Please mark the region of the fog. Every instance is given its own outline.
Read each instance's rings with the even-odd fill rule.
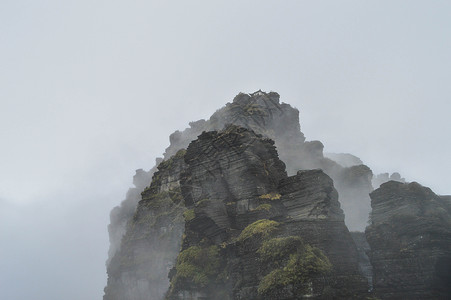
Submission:
[[[258,90],[279,92],[282,101],[300,109],[301,130],[308,140],[321,140],[325,146],[325,152],[350,153],[357,156],[377,174],[398,172],[408,181],[417,181],[439,194],[450,194],[448,171],[451,167],[451,125],[449,121],[451,65],[451,4],[447,1],[424,2],[420,1],[323,1],[316,3],[297,1],[231,1],[215,3],[196,1],[95,1],[3,1],[0,5],[0,283],[0,299],[30,299],[101,299],[106,281],[105,262],[108,250],[109,211],[124,199],[136,169],[150,169],[169,143],[168,134],[185,128],[190,121],[206,118],[240,92],[250,93]]]

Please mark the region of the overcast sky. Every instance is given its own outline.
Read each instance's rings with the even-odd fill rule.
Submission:
[[[169,144],[168,135],[176,129],[184,129],[190,121],[206,118],[240,92],[277,91],[283,101],[300,109],[301,128],[308,140],[322,140],[327,152],[348,152],[358,156],[377,173],[398,171],[409,181],[417,181],[441,194],[451,194],[449,182],[451,134],[450,110],[451,106],[451,1],[119,1],[1,0],[0,8],[0,298],[8,300],[80,300],[101,299],[106,281],[104,262],[107,256],[109,211],[123,199],[137,168],[149,169]]]

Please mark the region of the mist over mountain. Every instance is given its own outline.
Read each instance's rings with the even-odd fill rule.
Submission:
[[[183,246],[185,271],[196,270],[195,254],[225,257],[219,268],[241,261],[231,250],[243,250],[251,260],[265,261],[268,268],[257,270],[262,277],[285,266],[299,270],[296,261],[310,253],[319,275],[332,280],[328,265],[337,265],[337,258],[323,242],[296,229],[301,217],[332,218],[341,240],[352,246],[343,226],[349,229],[357,247],[358,269],[363,271],[352,279],[356,261],[348,257],[342,261],[343,282],[353,282],[362,289],[367,281],[384,290],[392,284],[406,290],[405,277],[422,291],[427,284],[415,280],[436,274],[435,283],[442,282],[447,269],[434,273],[430,266],[443,247],[437,240],[447,241],[438,230],[445,227],[442,202],[412,183],[416,181],[442,199],[449,191],[451,124],[449,120],[451,85],[451,1],[300,1],[296,0],[202,1],[99,1],[18,0],[0,2],[0,300],[69,300],[102,299],[108,276],[105,261],[110,267],[128,231],[126,225],[136,212],[144,191],[162,163],[199,138],[203,130],[211,133],[211,116],[239,93],[276,90],[281,100],[299,111],[299,131],[292,115],[290,128],[270,127],[289,142],[285,131],[293,133],[294,140],[312,160],[292,163],[290,145],[272,135],[278,159],[268,145],[250,133],[240,132],[263,146],[261,154],[255,147],[229,158],[242,161],[239,167],[251,166],[258,175],[259,161],[283,161],[268,178],[282,178],[284,185],[267,194],[258,194],[225,207],[240,210],[223,216],[216,201],[187,208],[174,191],[158,198],[161,207],[144,206],[142,212],[169,213],[156,224],[139,217],[141,227],[149,226],[155,241],[150,261],[139,249],[131,233],[124,252],[131,257],[117,255],[130,266],[111,270],[110,278],[138,278],[137,289],[147,292],[146,264],[153,268],[160,283],[154,293],[166,293],[172,280],[181,292],[196,284],[172,269]],[[198,243],[194,235],[206,233],[193,227],[184,247],[177,234],[185,230],[185,217],[174,220],[172,229],[166,224],[185,207],[189,217],[215,212],[227,226],[241,233],[246,222],[267,213],[277,224],[264,241],[241,238],[242,243],[214,247],[216,243]],[[422,230],[411,230],[382,217],[389,211],[405,210],[405,201],[396,202],[409,194],[431,198],[431,206],[419,203],[407,210],[406,224]],[[294,257],[291,264],[283,259],[280,266],[269,265],[266,254],[251,255],[247,250],[267,249],[276,242],[289,248],[285,253]],[[154,190],[181,175],[175,167],[186,159],[181,151],[172,166],[163,164],[160,181],[155,181]],[[260,278],[250,276],[237,283],[237,292],[258,287]],[[377,210],[372,209],[370,199],[359,203],[360,195],[380,186],[385,192],[375,194]],[[223,137],[238,135],[239,129],[224,132],[226,112],[219,113],[217,130]],[[369,257],[370,243],[390,243],[390,251]],[[247,175],[250,190],[257,185],[258,191],[276,185]],[[405,268],[405,272],[389,281],[383,271]],[[221,162],[201,158],[221,171],[227,155],[221,152]],[[362,231],[371,223],[368,212],[376,213],[369,240]],[[297,183],[318,177],[320,181],[305,190]],[[406,256],[419,247],[427,262]],[[336,254],[356,252],[339,241]],[[200,170],[190,161],[184,170],[192,175]],[[331,233],[324,222],[325,230],[312,223],[311,232]],[[133,266],[138,258],[144,260],[141,274]],[[216,264],[213,259],[207,278],[215,277]],[[262,118],[255,116],[252,132],[257,131]],[[243,272],[235,269],[229,273],[235,281]],[[305,165],[307,173],[297,173],[297,163]],[[319,191],[323,198],[311,199],[309,192]],[[164,241],[168,247],[158,238],[167,233],[175,238]],[[294,199],[310,199],[303,208]],[[245,188],[231,176],[227,177],[236,187]],[[323,173],[309,171],[320,163]],[[200,272],[196,282],[208,285]],[[233,189],[218,183],[219,192]],[[408,185],[387,185],[391,179]],[[317,279],[311,286],[316,290],[322,285]],[[166,259],[166,265],[156,264],[159,258]],[[224,242],[234,242],[221,232]],[[145,198],[156,198],[148,189]],[[216,141],[215,134],[202,141]],[[321,239],[333,240],[331,236],[317,235]],[[253,212],[244,210],[247,200]],[[409,261],[419,269],[407,269]],[[203,218],[191,222],[202,226]],[[381,202],[379,194],[392,201]],[[264,140],[269,133],[260,132]],[[403,260],[396,256],[402,250]]]
[[[406,183],[399,173],[377,175],[357,157],[350,154],[323,154],[323,144],[319,141],[306,141],[300,127],[298,109],[280,101],[279,93],[258,91],[251,94],[241,93],[206,120],[191,122],[189,128],[170,134],[170,145],[150,171],[137,170],[134,180],[135,187],[129,190],[124,201],[111,212],[109,257],[107,262],[108,282],[105,291],[104,300],[173,299],[302,299],[306,297],[317,299],[358,299],[375,296],[385,299],[413,298],[430,299],[445,299],[451,278],[447,270],[451,269],[451,203],[447,196],[439,196],[417,183]],[[411,266],[408,261],[416,261],[417,266]],[[408,227],[399,220],[408,220]],[[400,189],[389,188],[396,183]],[[431,224],[425,228],[422,223]]]

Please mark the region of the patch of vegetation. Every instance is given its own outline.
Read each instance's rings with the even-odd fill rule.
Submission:
[[[188,209],[190,210],[186,210],[183,214],[184,217],[186,222],[193,220],[195,218],[195,214],[194,209]]]
[[[300,249],[298,248],[296,253],[290,254],[288,261],[284,267],[273,270],[262,279],[258,287],[258,293],[261,295],[269,294],[278,289],[288,286],[298,287],[302,290],[307,291],[308,283],[309,279],[313,276],[326,273],[330,271],[332,267],[331,263],[321,250],[315,247],[308,245],[306,245]],[[276,245],[279,241],[275,242]]]
[[[162,208],[166,206],[170,206],[174,204],[178,204],[183,200],[183,196],[182,196],[180,187],[175,187],[177,188],[170,189],[169,191],[165,191],[158,193],[152,193],[145,196],[145,198],[143,195],[143,200],[147,200],[147,206],[154,208]]]
[[[261,238],[266,238],[269,234],[275,230],[276,230],[280,223],[277,222],[272,220],[265,219],[261,219],[247,226],[241,233],[238,238],[238,241],[242,241],[256,235],[260,235]]]
[[[169,194],[169,192],[163,191],[165,192],[156,193],[148,195],[142,200],[146,200],[146,206],[147,206],[154,209],[162,208],[170,206],[174,203],[173,202]]]
[[[263,262],[274,261],[281,261],[291,253],[293,253],[300,249],[304,248],[304,244],[301,238],[296,236],[287,236],[289,237],[274,238],[263,242],[262,246],[257,251],[260,256],[260,258]]]
[[[176,158],[183,158],[186,154],[187,150],[186,149],[182,149],[178,151],[174,156]]]
[[[142,210],[140,214],[134,216],[133,221],[129,222],[128,226],[133,226],[137,225],[152,228],[155,226],[167,226],[161,224],[169,222],[175,224],[184,222],[183,214],[186,209],[181,192],[180,187],[176,187],[172,189],[158,193],[148,193],[140,203]],[[133,238],[137,238],[141,236],[141,238],[146,238],[146,234],[140,234],[140,235],[134,234]],[[145,233],[142,229],[136,232]],[[151,232],[148,231],[144,231],[147,235]]]
[[[270,204],[263,204],[259,205],[256,209],[255,207],[255,210],[264,210],[269,211],[272,207],[272,205]]]
[[[163,161],[158,165],[158,169],[161,170],[171,168],[173,164],[173,157],[172,157],[168,159]]]
[[[186,153],[186,151],[185,149],[181,149],[174,155],[168,159],[161,162],[158,167],[159,170],[166,169],[168,169],[172,167],[174,163],[174,160],[176,160],[184,157]]]
[[[173,277],[173,284],[182,278],[201,287],[205,287],[209,283],[215,280],[219,273],[220,269],[220,264],[219,247],[215,245],[203,248],[199,246],[192,246],[181,252],[177,258],[175,279]]]
[[[267,194],[266,194],[259,196],[260,199],[275,200],[279,200],[281,197],[281,195],[277,193],[269,193]]]

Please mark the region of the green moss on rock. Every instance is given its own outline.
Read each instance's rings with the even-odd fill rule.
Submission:
[[[195,214],[194,209],[188,209],[190,210],[186,210],[183,214],[185,218],[185,221],[190,221],[194,219],[195,218]]]
[[[255,210],[259,211],[257,210],[262,210],[269,211],[272,207],[272,205],[270,204],[262,204],[255,208]]]
[[[238,238],[238,241],[243,241],[247,239],[256,235],[258,235],[262,238],[266,238],[270,233],[277,229],[277,227],[281,224],[277,222],[272,220],[265,219],[261,219],[247,226],[241,233]]]
[[[295,253],[298,249],[302,249],[304,246],[303,242],[301,238],[296,236],[290,236],[288,237],[274,238],[263,242],[262,246],[257,251],[260,256],[260,259],[265,262],[268,261],[281,261],[291,253]]]
[[[307,292],[309,280],[315,276],[329,272],[331,270],[332,266],[330,262],[323,252],[317,248],[306,244],[304,247],[298,248],[296,253],[290,254],[288,261],[284,267],[275,269],[262,278],[258,287],[258,293],[261,295],[266,295],[289,286]],[[273,241],[274,245],[282,241]],[[290,244],[286,241],[281,242],[283,243]]]
[[[179,254],[176,265],[176,273],[173,282],[178,282],[181,278],[201,287],[205,287],[210,282],[215,280],[219,273],[220,269],[219,270],[220,264],[219,247],[215,245],[208,247],[193,246],[186,249]]]
[[[260,199],[273,200],[279,200],[281,197],[281,195],[277,193],[269,193],[267,194],[266,194],[259,196]]]

